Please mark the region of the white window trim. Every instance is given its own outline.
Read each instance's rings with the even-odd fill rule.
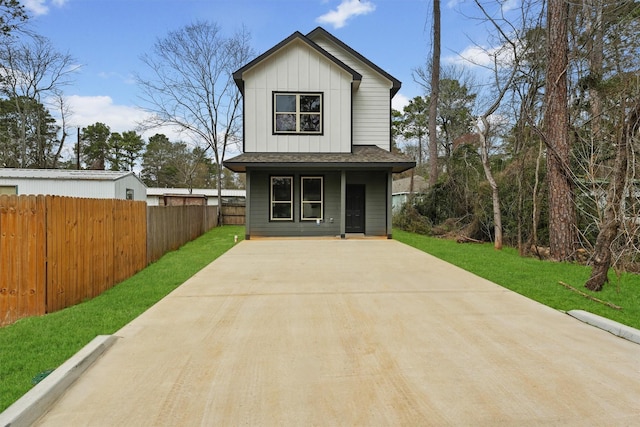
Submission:
[[[293,204],[294,203],[293,196],[294,179],[293,176],[271,176],[270,179],[270,221],[293,221],[293,217],[294,213]],[[289,179],[290,183],[290,197],[289,201],[275,201],[274,198],[273,189],[274,179],[282,179],[284,178]],[[290,217],[286,218],[274,218],[273,214],[273,210],[274,204],[290,204]]]
[[[322,92],[273,92],[273,135],[322,135],[324,127],[324,122],[323,118],[324,114],[324,97]],[[287,95],[296,96],[296,112],[276,112],[276,99],[278,95]],[[296,117],[296,131],[285,131],[277,130],[277,125],[276,120],[278,114],[294,114]],[[320,112],[300,112],[300,96],[319,96],[320,100]],[[301,124],[300,116],[304,114],[314,114],[319,116],[320,120],[319,130],[317,131],[300,130],[300,122]]]
[[[302,176],[301,181],[300,194],[301,192],[300,199],[301,206],[300,217],[301,221],[315,221],[319,220],[322,221],[324,216],[324,176]],[[304,199],[304,179],[320,179],[320,200],[306,201]],[[320,208],[321,212],[319,217],[309,218],[304,218],[304,206],[306,202],[306,204],[315,203],[320,203]]]

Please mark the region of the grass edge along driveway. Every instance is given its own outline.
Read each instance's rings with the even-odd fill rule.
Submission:
[[[214,228],[200,237],[165,255],[161,259],[97,297],[77,305],[43,316],[26,318],[0,329],[0,413],[32,388],[32,379],[39,373],[56,368],[78,351],[98,335],[111,335],[138,316],[215,259],[234,246],[234,235],[240,240],[244,235],[244,226],[224,226]]]
[[[573,263],[542,261],[536,258],[521,257],[516,249],[506,247],[499,251],[495,250],[492,244],[461,244],[454,241],[394,230],[393,238],[491,281],[497,284],[548,306],[562,311],[577,310],[584,310],[635,328],[640,328],[640,275],[629,273],[615,274],[612,270],[609,275],[609,281],[601,292],[592,292],[585,288],[584,284],[590,275],[591,267]],[[594,297],[620,306],[623,310],[616,310],[605,305],[588,299],[560,285],[560,280]]]

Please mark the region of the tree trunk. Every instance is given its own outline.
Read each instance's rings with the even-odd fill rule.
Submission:
[[[532,223],[532,232],[531,236],[532,246],[537,247],[538,245],[538,235],[537,233],[540,215],[538,206],[539,198],[539,193],[538,189],[540,181],[539,177],[540,173],[540,166],[543,155],[543,144],[544,143],[540,142],[539,147],[539,151],[536,162],[534,185],[532,195],[532,215],[531,219]]]
[[[439,95],[440,65],[441,36],[440,11],[440,0],[433,0],[433,52],[431,72],[431,87],[429,113],[429,171],[429,186],[434,187],[438,179],[438,153],[437,130],[437,107]]]
[[[577,239],[575,207],[573,197],[573,186],[569,164],[570,148],[568,129],[568,107],[567,84],[568,52],[568,3],[562,0],[550,0],[548,4],[548,57],[545,100],[546,108],[545,118],[546,126],[545,142],[547,146],[547,175],[549,191],[549,238],[551,258],[558,261],[570,260],[574,259]]]
[[[484,171],[492,191],[492,202],[494,226],[494,249],[501,250],[503,245],[503,241],[501,215],[500,201],[498,187],[491,170],[490,166],[488,150],[488,143],[489,123],[486,116],[482,116],[483,128],[479,133],[481,144],[481,158]]]
[[[630,113],[625,121],[624,131],[616,147],[616,154],[613,179],[610,183],[607,192],[603,223],[596,240],[593,259],[593,266],[590,278],[586,282],[585,287],[593,291],[601,291],[604,285],[608,280],[608,272],[612,261],[611,245],[618,233],[619,226],[624,216],[624,210],[622,206],[623,195],[626,185],[628,158],[628,144],[638,126],[640,118],[640,102]]]

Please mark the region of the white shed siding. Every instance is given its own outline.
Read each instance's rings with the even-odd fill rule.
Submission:
[[[0,186],[16,185],[18,195],[52,195],[72,197],[91,198],[126,199],[126,189],[134,189],[134,200],[146,201],[146,186],[133,174],[111,172],[97,173],[93,171],[38,170],[12,169],[3,169],[0,173]]]
[[[47,179],[35,178],[31,179],[21,178],[0,178],[0,185],[17,185],[17,195],[53,195],[75,197],[87,197],[88,191],[96,198],[113,198],[114,193],[113,182],[96,181],[91,183],[90,191],[86,181],[71,180],[63,179]]]
[[[126,198],[127,190],[133,190],[133,200],[140,201],[146,201],[146,187],[134,177],[129,175],[115,181],[114,186],[115,192],[112,197],[117,199],[121,199]]]
[[[301,42],[294,42],[244,73],[245,137],[244,152],[351,152],[351,90],[352,76]],[[323,92],[323,135],[273,135],[272,129],[273,111],[273,91]]]
[[[353,69],[358,71],[362,76],[362,80],[358,89],[353,96],[353,145],[376,145],[386,150],[390,150],[390,125],[391,103],[390,91],[393,83],[350,54],[324,38],[313,39],[318,45]]]

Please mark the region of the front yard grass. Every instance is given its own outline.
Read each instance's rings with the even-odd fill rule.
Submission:
[[[80,304],[43,316],[22,319],[13,324],[0,329],[0,413],[32,387],[32,379],[41,372],[56,368],[87,344],[96,336],[113,334],[233,246],[235,234],[240,238],[244,235],[244,226],[223,226],[211,230],[197,239],[166,255],[140,272],[95,298]]]
[[[635,328],[640,328],[640,274],[622,273],[619,277],[611,271],[609,281],[601,292],[592,292],[583,287],[590,274],[591,268],[583,265],[571,263],[560,263],[520,257],[515,248],[505,248],[500,251],[493,250],[493,244],[460,244],[454,241],[425,236],[394,229],[393,234],[394,239],[407,244],[543,304],[562,311],[578,309],[587,311]],[[560,281],[601,300],[620,306],[623,310],[617,310],[600,303],[588,299],[560,285]]]

